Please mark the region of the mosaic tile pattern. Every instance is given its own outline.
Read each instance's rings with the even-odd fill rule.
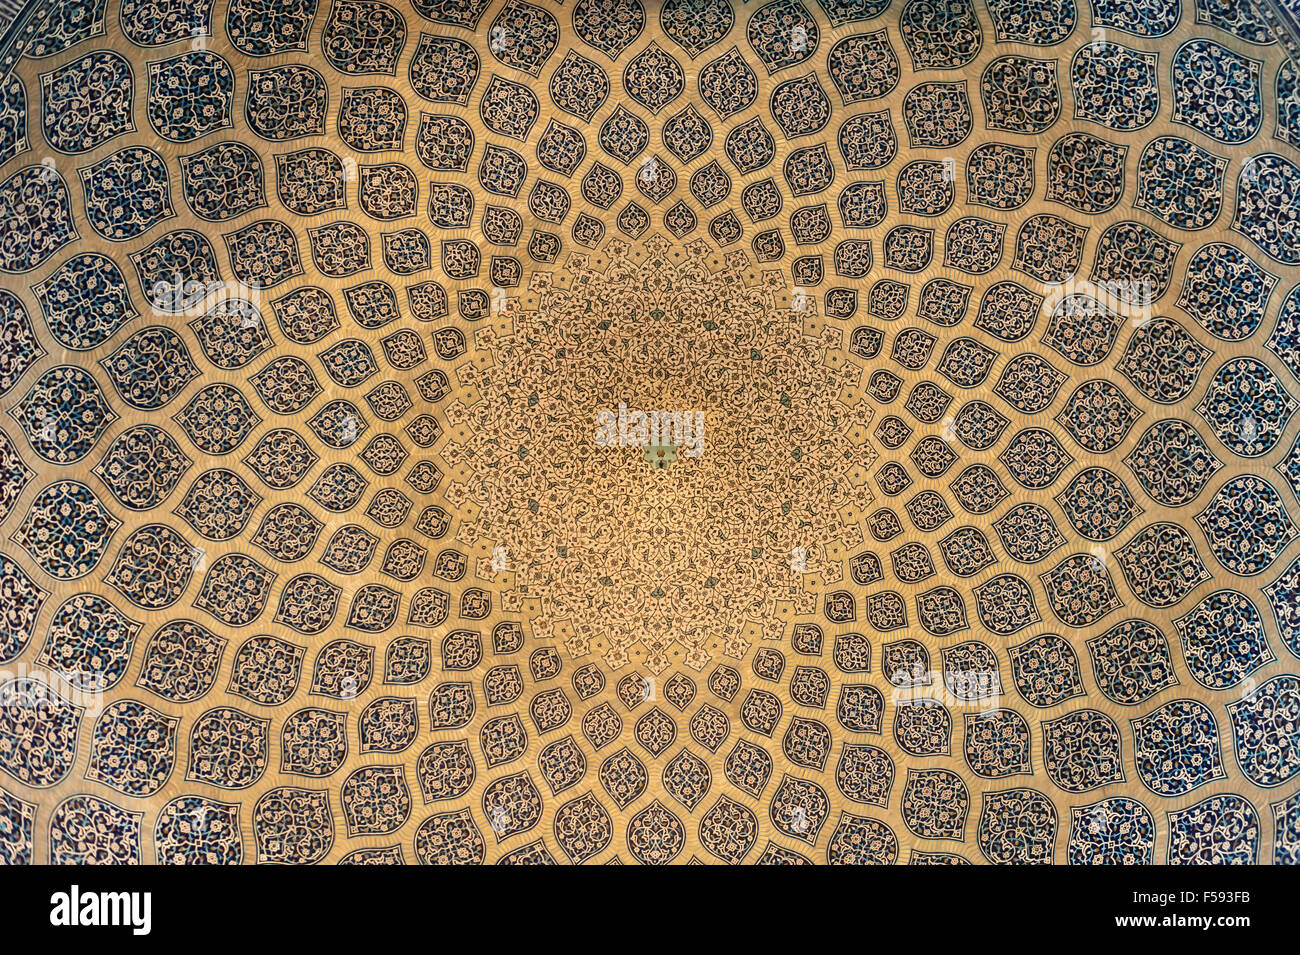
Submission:
[[[1300,863],[1300,28],[1284,4],[1229,0],[411,0],[36,0],[0,25],[0,863]],[[620,407],[701,411],[701,446],[610,447],[597,441],[598,413]]]

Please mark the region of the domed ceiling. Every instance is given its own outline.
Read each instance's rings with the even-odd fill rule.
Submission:
[[[0,13],[0,862],[198,863],[1295,863],[1300,852],[1300,28],[1281,3],[1228,0],[35,0]]]

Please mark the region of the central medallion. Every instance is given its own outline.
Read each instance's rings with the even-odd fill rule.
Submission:
[[[508,334],[485,329],[475,342],[492,360],[461,370],[478,395],[446,453],[456,484],[451,493],[473,511],[461,537],[504,555],[513,580],[504,607],[532,611],[537,639],[560,638],[574,657],[597,653],[614,669],[635,661],[658,674],[678,661],[699,670],[718,654],[743,657],[753,637],[783,628],[782,603],[798,614],[813,610],[812,579],[833,577],[845,550],[860,544],[862,512],[871,500],[866,471],[878,456],[865,437],[873,409],[845,398],[861,379],[861,368],[843,360],[841,331],[807,326],[816,314],[781,303],[785,280],[781,272],[754,273],[744,253],[720,254],[703,241],[679,248],[656,236],[637,250],[615,241],[601,258],[575,254],[562,278],[542,274],[534,280],[535,310],[516,309]]]

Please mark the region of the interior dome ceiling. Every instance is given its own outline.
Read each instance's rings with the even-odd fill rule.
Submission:
[[[0,726],[0,862],[1012,862],[1300,862],[1300,235],[1300,27],[1279,3],[1232,0],[536,0],[37,0],[0,15]]]

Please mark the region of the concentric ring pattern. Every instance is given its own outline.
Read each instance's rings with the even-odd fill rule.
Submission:
[[[1281,0],[83,0],[36,0],[0,19],[0,862],[77,863],[1300,863],[1300,25]],[[637,432],[651,410],[676,430]]]

